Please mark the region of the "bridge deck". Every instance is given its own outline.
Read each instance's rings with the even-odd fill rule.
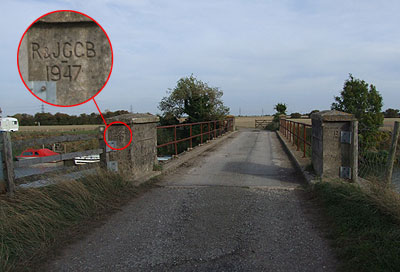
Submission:
[[[337,263],[327,243],[316,226],[318,220],[312,205],[305,200],[304,193],[299,186],[299,179],[273,133],[262,131],[240,131],[237,136],[192,162],[175,173],[164,177],[159,187],[133,200],[118,213],[112,216],[105,224],[83,239],[63,251],[62,255],[48,264],[47,269],[51,271],[335,271]]]
[[[298,187],[300,178],[283,151],[275,134],[264,131],[248,130],[240,132],[239,136],[215,150],[210,152],[201,158],[197,160],[195,166],[179,172],[169,177],[164,184],[166,185],[197,186],[261,186],[293,188]]]

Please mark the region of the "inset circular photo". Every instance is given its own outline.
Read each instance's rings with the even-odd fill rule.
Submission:
[[[22,36],[18,49],[18,68],[23,83],[34,96],[45,103],[55,106],[68,107],[80,105],[94,98],[105,86],[111,74],[113,62],[113,55],[111,43],[105,31],[94,19],[80,12],[68,10],[50,12],[42,16],[32,23]]]

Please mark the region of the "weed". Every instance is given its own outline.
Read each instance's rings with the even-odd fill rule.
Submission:
[[[24,270],[32,260],[42,259],[48,250],[63,233],[102,210],[110,209],[110,204],[124,196],[135,194],[137,190],[133,183],[129,182],[118,174],[101,171],[95,175],[90,175],[79,180],[66,180],[52,186],[32,189],[21,189],[17,191],[14,198],[0,196],[0,271],[7,271]]]
[[[400,267],[400,225],[399,221],[400,209],[400,197],[394,192],[390,192],[390,190],[376,187],[367,192],[363,191],[355,185],[344,183],[336,183],[320,182],[314,185],[314,192],[321,203],[326,214],[331,223],[331,228],[330,235],[334,242],[339,257],[343,262],[343,270],[348,271],[399,271]]]

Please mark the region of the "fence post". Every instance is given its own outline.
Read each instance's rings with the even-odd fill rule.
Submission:
[[[178,127],[174,126],[174,141],[175,155],[178,155],[177,144],[177,128]]]
[[[211,122],[208,122],[208,140],[210,140],[211,134]]]
[[[286,138],[286,120],[283,120],[284,130],[284,135]]]
[[[290,143],[289,136],[290,138],[290,122],[288,121],[286,121],[286,127],[287,135],[286,136]]]
[[[352,168],[352,177],[353,182],[358,182],[358,121],[356,120],[352,122],[352,130],[353,134],[352,141],[352,152],[351,163],[350,167]]]
[[[393,165],[395,160],[395,156],[396,152],[400,129],[400,122],[396,121],[394,127],[392,135],[392,140],[388,158],[386,169],[386,174],[385,176],[387,185],[388,184],[390,184],[392,179]]]
[[[285,121],[285,126],[286,136],[287,140],[288,138],[289,132],[288,134],[289,122],[287,121]]]
[[[293,141],[292,145],[294,146],[296,142],[295,140],[296,132],[296,123],[293,123],[293,130],[292,128],[293,132]]]
[[[303,158],[307,157],[306,156],[306,126],[307,125],[303,124]]]
[[[200,126],[200,131],[201,137],[200,135],[201,139],[201,144],[203,144],[203,123],[201,123]]]
[[[300,123],[297,123],[297,151],[299,151],[299,137],[300,139],[299,135],[300,137],[300,131],[299,126],[300,128]]]
[[[190,125],[190,148],[192,149],[193,148],[192,145],[192,125]]]
[[[11,132],[1,132],[1,138],[3,146],[2,151],[2,157],[3,161],[1,161],[2,165],[3,173],[3,177],[5,181],[7,193],[11,196],[13,196],[15,190],[15,186],[14,182],[15,178],[13,161],[12,148],[10,133]],[[4,165],[3,163],[4,160]]]
[[[107,152],[107,148],[104,137],[104,132],[105,128],[104,126],[100,126],[99,129],[99,146],[103,151],[102,155],[101,153],[100,156],[100,167],[104,169],[107,169],[109,160],[109,153]],[[106,131],[106,141],[107,139],[108,131],[107,133]]]
[[[284,127],[284,135],[287,139],[287,121],[285,120],[283,121]]]
[[[287,122],[288,121],[284,120],[284,134],[287,139]]]
[[[292,145],[296,144],[295,143],[295,123],[292,122],[291,124],[291,128],[292,134],[291,132],[292,138]]]

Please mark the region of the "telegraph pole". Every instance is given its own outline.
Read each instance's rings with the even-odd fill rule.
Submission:
[[[133,108],[131,104],[130,106],[130,112],[132,115],[133,112]]]

